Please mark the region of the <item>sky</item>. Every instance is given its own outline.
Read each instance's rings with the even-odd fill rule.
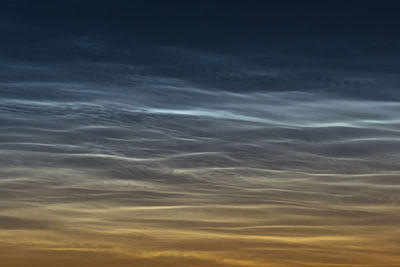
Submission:
[[[400,167],[400,66],[399,3],[395,1],[222,1],[88,1],[4,0],[0,4],[0,265],[6,267],[62,267],[66,266],[89,267],[167,266],[176,267],[311,267],[400,266]]]

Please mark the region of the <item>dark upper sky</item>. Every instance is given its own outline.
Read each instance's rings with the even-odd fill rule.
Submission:
[[[66,63],[71,61],[78,62],[99,62],[137,64],[147,66],[152,74],[210,84],[218,73],[231,73],[233,68],[256,68],[285,71],[289,73],[285,81],[257,77],[239,78],[230,74],[213,84],[215,88],[253,90],[323,90],[381,98],[390,92],[390,100],[398,90],[398,66],[400,37],[398,30],[400,23],[400,3],[396,1],[284,1],[152,1],[146,0],[126,1],[122,0],[92,1],[9,0],[0,2],[0,58],[9,61]],[[143,52],[142,49],[151,49],[155,47],[170,47],[215,53],[219,55],[254,55],[248,63],[233,63],[223,59],[214,59],[212,67],[206,58],[187,59],[196,54],[174,55],[178,50],[161,52],[158,56],[151,52]],[[373,75],[387,75],[376,82],[368,83]],[[335,83],[338,73],[347,77],[344,82]],[[25,75],[26,79],[43,79],[41,72],[39,76]],[[4,78],[14,77],[5,71]],[[259,53],[269,58],[254,56]],[[89,75],[79,74],[80,79]],[[19,72],[15,77],[22,79]],[[97,81],[103,77],[92,78]]]
[[[400,4],[396,1],[237,1],[124,1],[120,0],[110,1],[40,1],[1,1],[1,30],[6,41],[35,40],[41,38],[50,38],[62,36],[91,36],[95,35],[122,41],[151,42],[175,45],[198,46],[204,48],[221,47],[245,47],[249,46],[260,47],[288,44],[302,42],[340,42],[353,44],[361,49],[378,46],[385,49],[393,49],[399,42],[398,28],[400,24],[399,12]]]

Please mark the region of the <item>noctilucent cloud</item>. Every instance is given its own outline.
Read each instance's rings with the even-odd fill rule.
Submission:
[[[391,267],[400,266],[400,37],[399,2],[391,1],[82,1],[0,1],[0,266],[9,267],[217,267],[353,267],[358,266]]]

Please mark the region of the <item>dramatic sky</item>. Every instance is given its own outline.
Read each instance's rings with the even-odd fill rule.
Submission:
[[[400,266],[400,5],[398,1],[221,1],[167,1],[1,0],[0,5],[0,266],[5,267],[299,267],[390,267]]]

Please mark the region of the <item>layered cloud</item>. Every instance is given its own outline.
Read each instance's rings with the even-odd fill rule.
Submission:
[[[323,60],[292,59],[281,55],[227,54],[223,55],[168,47],[154,47],[132,51],[119,48],[116,52],[108,46],[89,39],[75,38],[64,44],[63,51],[71,50],[71,58],[19,60],[11,57],[3,57],[0,90],[0,178],[0,236],[1,256],[9,266],[17,266],[29,260],[36,266],[133,266],[273,266],[350,266],[354,265],[397,266],[400,262],[397,255],[399,210],[399,119],[400,105],[397,101],[397,86],[400,80],[391,63],[368,63],[338,60],[333,67]],[[100,51],[105,60],[92,60],[91,55]]]

